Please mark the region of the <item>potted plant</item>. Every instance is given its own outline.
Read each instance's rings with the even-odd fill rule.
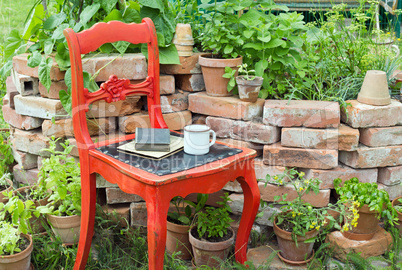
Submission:
[[[349,207],[350,212],[346,211],[348,207],[340,203],[330,204],[326,207],[318,208],[314,208],[310,203],[303,201],[303,196],[311,191],[318,193],[321,181],[318,179],[304,179],[304,172],[299,172],[293,168],[272,178],[268,174],[265,180],[266,184],[269,182],[279,185],[291,185],[297,194],[296,198],[292,200],[286,200],[288,194],[274,197],[275,203],[282,205],[280,209],[281,212],[271,216],[274,224],[273,228],[278,240],[279,250],[278,256],[284,261],[291,264],[304,264],[311,260],[313,256],[313,245],[324,226],[330,228],[334,227],[341,230],[346,229],[340,227],[340,222],[333,217],[333,213],[339,213],[340,219],[351,218],[354,213],[353,204]],[[261,206],[265,206],[264,201]]]
[[[33,251],[33,244],[32,237],[29,235],[23,234],[16,228],[11,224],[5,221],[0,221],[0,269],[11,269],[26,270],[30,269],[31,263],[30,264],[32,249]]]
[[[49,149],[43,149],[51,153],[50,157],[43,160],[39,175],[39,181],[44,185],[46,189],[52,191],[48,199],[49,203],[45,206],[36,207],[41,213],[46,214],[49,222],[55,234],[60,237],[63,243],[70,244],[78,241],[80,230],[81,191],[80,174],[80,168],[72,156],[68,156],[74,146],[70,145],[67,140],[59,144],[65,149],[62,151],[56,151],[56,141],[53,137],[50,141],[50,145]]]
[[[228,1],[218,2],[216,1],[212,4],[204,3],[198,6],[199,11],[205,21],[204,27],[202,32],[198,39],[201,43],[203,50],[212,52],[212,54],[199,56],[199,65],[201,66],[207,94],[213,96],[231,96],[232,94],[226,90],[229,79],[222,77],[225,72],[225,67],[231,67],[237,73],[237,68],[242,62],[242,57],[240,56],[241,48],[244,43],[241,33],[242,29],[240,22],[240,18],[234,8],[235,7],[238,12],[244,8],[248,8],[250,3],[244,3],[241,1]]]
[[[263,82],[263,78],[259,76],[252,76],[251,73],[255,74],[255,70],[248,70],[247,68],[248,64],[244,63],[238,66],[238,72],[241,74],[245,74],[234,77],[236,71],[229,67],[225,67],[225,74],[222,76],[229,79],[227,90],[230,91],[234,88],[237,82],[240,100],[248,102],[256,102]]]
[[[198,213],[195,219],[194,225],[189,232],[189,239],[192,246],[194,257],[194,262],[196,266],[206,265],[210,267],[218,267],[221,261],[226,259],[230,249],[234,241],[235,234],[232,228],[230,227],[230,223],[234,221],[229,216],[231,210],[227,203],[230,199],[227,192],[225,195],[221,197],[224,201],[216,202],[222,206],[218,208],[210,207],[206,207],[204,211]]]
[[[184,260],[187,260],[191,258],[191,245],[189,241],[189,235],[190,225],[194,217],[199,211],[203,209],[208,198],[208,194],[201,194],[201,193],[197,195],[197,202],[195,203],[191,201],[185,199],[179,196],[173,197],[172,202],[174,207],[174,211],[168,211],[166,249],[169,254],[180,252],[177,257]]]
[[[393,226],[397,218],[396,210],[392,207],[392,203],[390,202],[388,193],[384,190],[379,190],[377,183],[362,183],[355,177],[345,181],[342,185],[342,180],[338,178],[334,180],[334,185],[336,193],[340,195],[339,201],[346,203],[349,200],[353,200],[356,206],[357,216],[352,221],[346,220],[346,224],[350,222],[353,226],[353,228],[349,233],[346,229],[343,233],[345,237],[354,240],[370,240],[374,235],[378,227],[378,221],[381,217],[386,218],[386,222]]]

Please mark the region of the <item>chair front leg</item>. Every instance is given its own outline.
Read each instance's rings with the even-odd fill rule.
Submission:
[[[74,267],[74,270],[84,270],[86,265],[89,253],[93,235],[94,230],[94,226],[96,207],[96,173],[90,174],[81,172],[81,192],[82,196],[81,201],[81,221],[80,236],[77,255]]]
[[[245,177],[241,177],[237,179],[241,186],[243,191],[244,197],[243,213],[242,214],[235,245],[235,255],[236,261],[243,264],[247,259],[247,246],[250,233],[253,224],[259,208],[260,200],[260,194],[258,186],[256,179],[254,168],[250,166],[247,167],[251,168],[246,170]]]
[[[169,206],[170,200],[158,197],[160,193],[152,195],[147,197],[150,198],[146,200],[147,210],[147,222],[148,244],[149,270],[162,270],[163,268],[165,248],[166,244],[167,224],[167,214]]]

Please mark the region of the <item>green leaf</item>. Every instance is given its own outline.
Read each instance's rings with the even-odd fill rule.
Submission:
[[[178,53],[176,48],[174,44],[171,44],[167,47],[159,47],[159,58],[160,64],[180,64],[180,61]],[[142,44],[141,49],[141,51],[147,58],[148,56],[147,44]]]
[[[271,36],[269,34],[268,36],[262,37],[257,37],[257,39],[263,42],[269,42],[271,40]]]
[[[49,55],[53,50],[55,40],[54,42],[54,40],[49,38],[50,39],[46,39],[43,44],[44,51],[45,55]]]
[[[278,196],[274,196],[274,201],[277,201],[281,199],[281,197],[277,195]]]
[[[165,44],[169,44],[172,40],[175,29],[174,21],[166,16],[165,13],[160,12],[158,9],[152,8],[145,6],[141,8],[141,10],[140,14],[142,18],[147,17],[149,17],[153,22],[155,26],[157,32],[161,33],[164,36],[165,40]],[[147,1],[149,0],[145,0],[143,1]]]
[[[116,9],[113,10],[105,17],[103,21],[106,22],[107,22],[115,20],[121,21],[122,19],[122,15],[120,11]]]
[[[12,68],[13,66],[12,60],[9,60],[1,67],[0,72],[0,76],[5,79],[5,78],[9,76]]]
[[[248,39],[253,35],[255,31],[249,30],[244,30],[243,32],[243,36],[247,38]]]
[[[90,91],[88,92],[93,92],[99,90],[99,87],[93,79],[90,78],[92,78],[91,74],[85,71],[83,71],[83,74],[84,88],[86,88]]]
[[[113,47],[115,47],[117,51],[121,54],[124,54],[129,46],[130,44],[129,42],[123,41],[120,41],[112,43]]]
[[[277,39],[272,39],[271,41],[266,44],[265,44],[264,48],[273,48],[281,46],[285,44],[286,44],[286,42],[280,39],[276,38]]]
[[[66,90],[61,90],[59,93],[59,98],[63,107],[67,113],[71,116],[72,116],[72,111],[71,96],[71,92]]]
[[[42,60],[40,64],[39,63],[38,73],[40,82],[45,86],[47,90],[49,90],[51,85],[51,82],[50,73],[53,61],[52,58],[50,58],[42,57]]]
[[[13,29],[8,36],[4,45],[5,48],[4,53],[4,58],[7,59],[13,56],[16,51],[21,45],[23,41],[23,40],[19,34],[18,30],[14,29]]]
[[[244,43],[243,49],[249,48],[253,49],[257,51],[261,51],[263,49],[261,44],[255,43],[246,43],[245,45]]]
[[[233,50],[233,46],[229,44],[225,46],[224,50],[224,54],[230,54]]]
[[[66,20],[67,16],[64,12],[60,12],[49,17],[43,24],[43,29],[48,30],[52,30],[61,24]]]
[[[28,56],[27,66],[32,68],[36,67],[40,64],[42,60],[42,55],[37,51],[35,51],[32,53],[33,54]]]
[[[55,59],[58,65],[61,70],[65,70],[69,68],[70,67],[70,63],[69,52],[64,43],[60,43],[57,47],[57,52],[55,56]]]
[[[259,61],[255,64],[256,76],[261,76],[259,77],[263,76],[264,73],[268,66],[268,61],[265,59],[263,59]]]
[[[128,8],[124,13],[123,18],[122,20],[127,23],[140,23],[141,21],[141,17],[138,11],[134,9],[130,8]]]
[[[54,40],[64,39],[64,37],[63,33],[64,29],[68,28],[69,26],[69,24],[65,23],[60,25],[59,25],[53,33],[52,38]]]
[[[97,3],[97,4],[90,5],[85,8],[80,15],[80,22],[81,24],[86,25],[90,20],[98,11],[100,7],[100,4]]]
[[[36,33],[32,33],[33,30],[38,28],[38,26],[42,24],[42,20],[45,16],[44,6],[42,4],[38,4],[35,8],[31,15],[29,19],[30,20],[26,22],[24,30],[22,35],[23,39],[27,40],[32,36],[34,36],[34,42],[37,38],[33,35]]]
[[[100,2],[101,6],[106,12],[107,13],[109,14],[115,7],[116,9],[116,5],[118,1],[119,0],[101,0]]]
[[[184,224],[190,224],[190,219],[188,217],[184,216],[181,216],[177,219]]]
[[[106,53],[107,54],[111,53],[113,50],[113,45],[109,43],[105,43],[107,44],[104,44],[99,48],[102,53]]]
[[[158,10],[163,11],[164,9],[164,5],[162,0],[139,0],[138,2],[143,5],[143,9],[145,7],[147,7],[155,9],[160,9]]]
[[[61,185],[57,187],[57,192],[59,193],[61,201],[62,199],[63,201],[66,197],[67,193],[67,188],[65,186]]]

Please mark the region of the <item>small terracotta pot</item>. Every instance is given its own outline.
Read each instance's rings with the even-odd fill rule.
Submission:
[[[224,59],[212,58],[211,55],[199,55],[199,65],[201,66],[207,94],[211,96],[230,96],[233,94],[227,90],[227,86],[229,79],[221,77],[225,74],[225,67],[227,66],[232,68],[236,70],[235,77],[238,73],[238,68],[237,66],[242,64],[242,57],[231,59]]]
[[[176,28],[175,34],[173,40],[173,45],[174,43],[178,52],[179,56],[190,56],[193,54],[193,50],[194,40],[192,34],[191,25],[189,24],[177,23]]]
[[[350,231],[346,231],[342,234],[348,239],[361,241],[366,240],[370,240],[375,234],[378,228],[379,221],[377,218],[377,211],[370,211],[368,205],[364,204],[358,211],[359,217],[357,221],[357,226]]]
[[[397,210],[398,218],[398,223],[400,224],[396,224],[395,227],[399,229],[400,234],[402,235],[402,213],[398,211]],[[395,209],[395,206],[400,205],[402,204],[397,200],[402,199],[402,196],[396,198],[392,201],[392,205]]]
[[[360,91],[357,98],[357,101],[367,104],[380,106],[385,105],[389,105],[391,102],[390,93],[389,95],[387,76],[384,71],[374,70],[369,70],[366,74]]]
[[[48,221],[51,225],[52,229],[56,236],[59,236],[64,244],[78,243],[80,234],[81,217],[77,215],[69,216],[62,216],[48,215]]]
[[[228,229],[232,231],[232,236],[230,239],[220,242],[213,242],[203,241],[199,240],[192,235],[191,230],[189,232],[189,240],[192,246],[194,257],[194,262],[196,266],[206,265],[212,267],[219,268],[221,261],[216,260],[215,258],[219,258],[221,260],[225,260],[227,257],[231,247],[234,242],[235,234],[231,227]]]
[[[189,241],[189,233],[190,225],[181,225],[177,224],[167,221],[167,230],[166,245],[166,249],[169,254],[180,251],[182,253],[176,257],[185,260],[191,259],[191,245]]]
[[[278,244],[281,256],[293,264],[297,263],[298,264],[306,263],[308,259],[312,257],[314,243],[304,243],[304,241],[317,236],[319,231],[314,229],[308,232],[307,232],[305,236],[297,236],[298,247],[292,238],[292,233],[287,231],[283,230],[276,225],[277,220],[275,219],[273,228],[278,240]]]
[[[263,78],[261,77],[255,77],[254,80],[247,80],[244,75],[240,76],[236,76],[236,82],[238,86],[240,100],[253,103],[257,101],[259,92],[261,88],[263,82]]]
[[[18,270],[29,270],[31,266],[31,255],[33,248],[33,244],[32,237],[29,235],[21,234],[21,236],[29,240],[30,243],[28,247],[20,252],[12,255],[6,255],[0,256],[0,269],[3,270],[9,270],[13,269]]]
[[[8,198],[2,194],[4,193],[2,192],[6,191],[7,193],[11,191],[13,188],[13,183],[10,179],[6,179],[9,185],[10,186],[6,189],[0,191],[0,202],[5,203],[8,201]]]

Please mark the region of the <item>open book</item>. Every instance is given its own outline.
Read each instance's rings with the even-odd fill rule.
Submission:
[[[159,151],[142,151],[136,150],[135,146],[135,142],[134,140],[130,142],[120,146],[117,148],[119,151],[123,151],[131,153],[135,155],[157,159],[161,159],[166,157],[179,151],[184,147],[184,140],[182,137],[174,136],[170,135],[170,151],[165,152]]]

